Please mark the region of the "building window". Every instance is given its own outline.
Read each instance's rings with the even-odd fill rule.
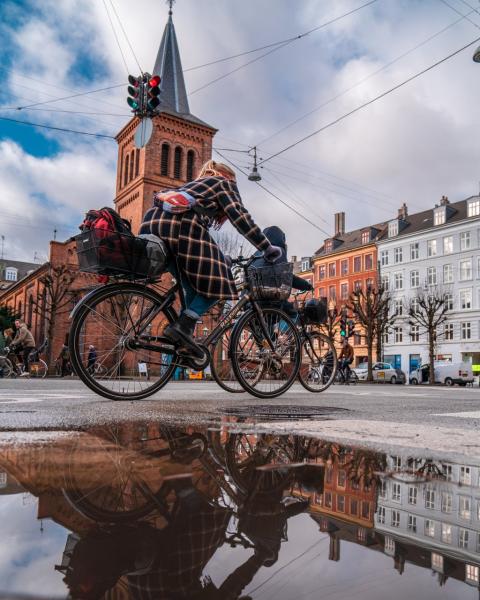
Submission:
[[[364,231],[366,232],[362,232],[361,239],[362,244],[367,244],[370,240],[370,231]]]
[[[425,507],[429,509],[434,509],[435,505],[435,493],[433,489],[429,488],[427,488],[425,492]]]
[[[460,482],[461,484],[470,485],[472,484],[471,469],[470,467],[466,466],[462,466],[460,469]]]
[[[17,281],[18,275],[18,271],[16,268],[12,267],[7,267],[5,271],[5,280],[8,281]]]
[[[474,565],[468,564],[466,564],[466,569],[465,574],[466,582],[477,584],[479,583],[480,579],[480,567]]]
[[[459,547],[465,549],[469,548],[468,547],[469,538],[469,534],[468,530],[461,528],[459,530]]]
[[[134,167],[135,155],[135,151],[134,149],[131,153],[130,158],[130,181],[133,180],[134,176]]]
[[[434,521],[429,519],[425,519],[424,528],[424,532],[426,536],[430,537],[434,537],[435,535],[435,523]]]
[[[362,284],[361,280],[356,280],[354,283],[354,291],[361,291],[362,289]]]
[[[452,507],[453,497],[451,493],[447,492],[442,492],[441,503],[441,511],[445,513],[451,513],[452,511]]]
[[[443,573],[444,563],[443,556],[439,554],[432,552],[431,557],[431,565],[432,569],[438,572]]]
[[[460,305],[462,309],[468,309],[472,308],[472,290],[470,289],[464,289],[459,291],[460,297]]]
[[[340,287],[341,293],[341,299],[343,300],[347,300],[349,295],[348,287],[348,283],[342,283]]]
[[[402,247],[398,247],[394,249],[394,263],[401,263],[403,259],[403,251]]]
[[[453,472],[452,465],[443,464],[442,467],[442,473],[447,481],[452,481],[453,479]]]
[[[401,299],[396,299],[394,302],[394,316],[401,316],[403,313],[403,300]]]
[[[434,224],[435,226],[440,225],[445,223],[446,214],[445,207],[438,207],[440,208],[434,210]]]
[[[344,470],[340,470],[338,471],[337,480],[337,485],[344,488],[346,483],[346,473]]]
[[[414,314],[416,314],[420,312],[420,308],[419,299],[417,298],[413,298],[411,301],[411,309]]]
[[[354,345],[358,345],[357,346],[362,344],[361,334],[357,332],[354,332]]]
[[[355,256],[353,260],[353,271],[356,273],[360,272],[362,267],[361,266],[362,260],[361,256]]]
[[[473,260],[470,259],[466,260],[460,261],[460,281],[464,281],[471,280],[472,278],[472,261]]]
[[[380,482],[378,490],[379,490],[379,497],[385,499],[387,498],[387,481],[384,479],[380,481]]]
[[[442,542],[449,544],[453,543],[452,542],[452,527],[451,525],[446,523],[442,523],[441,526],[441,538]]]
[[[333,263],[329,263],[328,267],[329,273],[329,277],[335,277],[336,275],[336,264],[334,261]]]
[[[386,290],[389,290],[390,282],[390,278],[388,272],[387,274],[383,274],[381,277],[381,283],[382,287]]]
[[[136,149],[135,154],[135,176],[136,178],[139,174],[139,170],[140,154],[140,150],[138,149]]]
[[[389,255],[388,250],[382,250],[380,254],[380,258],[381,266],[388,266],[389,262]]]
[[[437,271],[436,267],[429,267],[427,270],[427,281],[428,285],[433,286],[437,284]]]
[[[346,260],[342,260],[340,264],[341,268],[341,275],[347,275],[348,273],[348,259],[344,259]]]
[[[174,153],[174,179],[181,179],[181,175],[182,159],[183,152],[181,148],[180,147],[176,147]]]
[[[365,256],[365,270],[372,270],[373,268],[373,255],[371,254],[369,254]]]
[[[327,508],[332,508],[332,496],[331,492],[326,492],[324,495],[324,506]]]
[[[161,175],[164,176],[168,176],[169,174],[169,166],[170,148],[169,144],[165,143],[163,143],[161,149]]]
[[[413,288],[418,288],[420,285],[420,279],[419,272],[420,271],[416,270],[410,272],[410,287]]]
[[[464,340],[470,340],[471,338],[471,323],[469,322],[462,322],[461,325],[461,339]]]
[[[320,265],[318,271],[318,275],[320,280],[324,279],[326,276],[326,265]]]
[[[338,495],[337,498],[337,510],[344,513],[345,511],[345,496],[341,495]]]
[[[394,278],[394,284],[395,290],[402,290],[403,288],[403,273],[395,273]]]
[[[396,502],[400,502],[401,500],[401,487],[399,483],[393,483],[392,488],[392,500]]]
[[[451,323],[447,323],[449,324],[444,324],[444,339],[447,341],[452,341],[454,337],[454,325]]]
[[[410,244],[410,258],[411,260],[415,260],[419,259],[419,242],[415,242],[415,243]]]
[[[325,243],[325,252],[331,252],[333,248],[333,244],[332,240],[326,240]]]
[[[388,236],[391,237],[398,235],[398,220],[396,220],[391,222],[390,222],[388,226]]]
[[[471,516],[471,499],[468,497],[463,496],[459,496],[459,517],[465,520],[470,520]]]
[[[417,532],[417,521],[416,516],[408,514],[408,518],[407,525],[407,529],[412,532],[415,533]]]
[[[402,471],[402,460],[401,456],[392,456],[392,466],[394,471],[398,472]]]
[[[412,505],[416,505],[417,503],[417,488],[415,487],[410,486],[408,490],[408,503]]]
[[[187,171],[186,175],[187,181],[192,181],[194,177],[195,159],[195,154],[193,150],[189,150],[187,153]]]
[[[129,155],[127,154],[125,158],[124,175],[124,183],[123,181],[124,186],[128,184],[129,179],[128,174],[129,176]]]
[[[400,525],[400,511],[396,510],[392,510],[391,517],[391,526],[394,527],[399,527]]]
[[[395,327],[394,329],[395,339],[395,343],[399,343],[403,342],[403,331],[402,327]]]
[[[353,515],[357,516],[358,514],[358,501],[355,499],[350,498],[350,514]]]
[[[413,342],[419,342],[419,325],[412,325],[411,328],[410,334],[412,343]]]
[[[468,217],[479,216],[480,214],[480,199],[476,200],[473,200],[469,202],[468,201],[467,215]]]
[[[364,528],[358,528],[357,533],[357,539],[362,542],[365,542],[367,538],[367,530]]]
[[[453,281],[453,265],[451,264],[445,264],[443,267],[443,283],[447,284],[448,283],[452,283]]]
[[[453,236],[447,236],[443,238],[443,250],[444,254],[448,254],[453,253]]]
[[[429,240],[427,243],[427,256],[429,257],[436,256],[437,254],[437,240]]]
[[[446,293],[444,297],[445,299],[445,303],[447,310],[453,310],[454,303],[453,298],[453,294],[451,293]]]
[[[460,235],[460,250],[462,251],[469,250],[471,247],[471,235],[469,231],[465,232],[461,232]]]
[[[384,547],[386,553],[393,554],[395,553],[395,541],[389,536],[385,536]]]
[[[366,501],[362,502],[362,518],[365,519],[369,519],[370,517],[370,506],[369,502],[364,502]]]
[[[322,287],[318,289],[318,297],[321,298],[326,298],[326,288]]]
[[[336,299],[336,287],[334,286],[329,286],[329,299],[335,301]]]

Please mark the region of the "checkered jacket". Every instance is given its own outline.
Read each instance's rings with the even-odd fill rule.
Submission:
[[[197,292],[209,298],[223,299],[236,298],[237,294],[232,274],[221,251],[208,231],[212,224],[226,216],[235,228],[256,248],[263,251],[269,246],[269,242],[243,205],[236,184],[222,177],[207,177],[186,184],[181,188],[196,198],[198,206],[208,211],[208,216],[199,216],[193,209],[181,214],[173,214],[164,212],[161,206],[153,206],[145,215],[140,230],[140,234],[153,234],[159,236],[166,244],[172,256],[176,258],[177,266]]]

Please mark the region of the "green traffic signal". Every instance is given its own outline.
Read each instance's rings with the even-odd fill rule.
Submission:
[[[134,110],[138,110],[139,108],[139,103],[134,98],[128,97],[127,100],[128,105]]]
[[[135,77],[129,74],[128,78],[128,82],[132,85],[129,85],[127,89],[129,96],[127,99],[127,102],[133,112],[138,113],[136,112],[141,111],[142,102],[143,86],[143,82],[141,77]]]

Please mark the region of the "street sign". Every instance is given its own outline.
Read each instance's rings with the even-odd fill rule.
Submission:
[[[150,140],[152,135],[153,129],[153,124],[151,118],[143,118],[139,123],[135,132],[134,137],[134,143],[137,148],[143,148]]]

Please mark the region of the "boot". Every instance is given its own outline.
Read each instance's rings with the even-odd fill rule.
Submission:
[[[195,313],[184,311],[176,322],[166,327],[162,334],[177,346],[180,353],[188,354],[198,358],[202,358],[203,354],[194,341],[193,336],[198,317]]]

